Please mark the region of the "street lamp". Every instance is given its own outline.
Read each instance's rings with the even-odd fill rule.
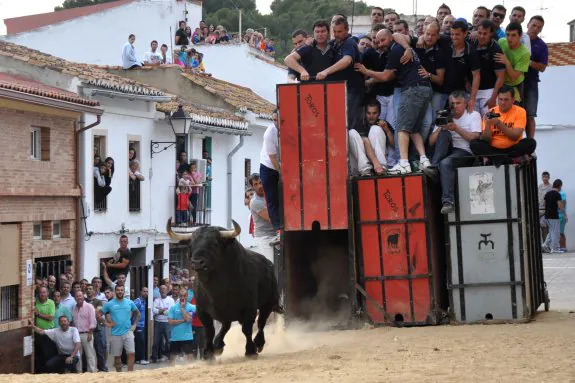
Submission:
[[[167,119],[171,127],[176,138],[181,137],[185,137],[189,132],[192,122],[192,118],[183,110],[183,106],[179,105],[177,110],[172,114]],[[150,150],[152,159],[154,155],[163,152],[177,143],[177,141],[171,142],[167,142],[151,141],[151,145]],[[161,150],[158,150],[162,144],[165,145]]]

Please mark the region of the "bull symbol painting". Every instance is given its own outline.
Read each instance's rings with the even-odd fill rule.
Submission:
[[[399,252],[399,233],[395,233],[393,234],[389,234],[387,237],[387,247],[390,252]]]
[[[483,245],[487,246],[491,245],[492,250],[494,250],[494,242],[491,240],[486,239],[491,236],[491,233],[487,234],[480,234],[480,236],[484,238],[478,242],[478,250],[481,250]]]
[[[206,339],[204,357],[209,360],[222,353],[225,345],[224,338],[234,321],[238,321],[246,338],[245,355],[249,357],[255,357],[262,352],[265,343],[264,330],[267,320],[272,312],[283,314],[283,309],[279,302],[279,291],[273,264],[261,254],[246,249],[235,239],[241,232],[240,226],[233,220],[234,230],[208,226],[201,227],[192,233],[176,233],[172,231],[171,218],[167,223],[167,232],[170,238],[187,246],[192,268],[196,271],[198,284],[196,295],[197,315],[205,327]],[[251,333],[257,316],[258,331],[253,341]],[[214,319],[222,324],[221,330],[215,335]]]

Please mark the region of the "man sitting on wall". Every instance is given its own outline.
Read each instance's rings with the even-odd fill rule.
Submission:
[[[354,129],[349,130],[350,165],[352,174],[359,174],[363,176],[370,176],[373,168],[376,174],[384,174],[387,164],[387,153],[393,152],[394,138],[394,131],[386,121],[379,119],[381,105],[375,100],[367,105],[364,125],[364,129],[361,132]]]
[[[467,106],[465,91],[456,91],[450,94],[450,105],[453,116],[451,121],[446,120],[442,121],[436,121],[436,125],[434,130],[429,139],[429,143],[433,150],[433,155],[431,159],[431,166],[422,170],[427,174],[435,175],[438,169],[439,170],[442,189],[442,205],[441,214],[447,214],[453,211],[454,207],[453,203],[454,195],[454,179],[453,162],[454,158],[471,157],[466,160],[460,159],[460,161],[473,162],[471,151],[469,146],[469,142],[479,138],[482,130],[482,123],[480,114],[476,111],[470,113],[466,110]]]
[[[536,141],[531,138],[526,138],[522,139],[526,126],[527,121],[525,109],[518,106],[514,105],[514,88],[504,84],[499,91],[498,100],[498,106],[494,108],[484,116],[481,138],[470,141],[470,147],[472,151],[476,156],[487,157],[491,157],[491,161],[497,166],[506,162],[510,158],[515,158],[532,154],[536,147]]]

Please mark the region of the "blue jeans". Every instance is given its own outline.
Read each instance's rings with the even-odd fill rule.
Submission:
[[[281,227],[280,221],[279,188],[279,172],[274,169],[271,169],[260,163],[260,176],[264,190],[268,214],[275,230],[279,230]]]
[[[146,360],[145,333],[145,329],[142,327],[137,327],[135,333],[134,331],[135,341],[135,361],[139,361]]]
[[[448,131],[445,130],[441,131],[433,148],[433,155],[431,159],[431,165],[439,168],[440,178],[442,190],[442,203],[453,203],[454,199],[454,179],[453,160],[456,158],[469,157],[471,158],[464,160],[470,164],[474,162],[473,155],[468,151],[458,148],[454,148],[452,144],[452,134]]]
[[[161,354],[168,357],[169,351],[169,327],[167,322],[154,321],[154,339],[152,351],[152,360],[157,360]]]
[[[185,223],[186,225],[188,222],[188,218],[189,220],[188,214],[188,210],[177,210],[176,213],[176,223],[179,224]]]
[[[94,346],[97,358],[97,367],[98,371],[105,372],[109,371],[108,370],[106,356],[106,345],[107,347],[105,328],[103,328],[99,331],[94,331]]]

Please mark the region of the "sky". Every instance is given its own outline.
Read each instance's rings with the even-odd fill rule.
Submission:
[[[542,35],[546,42],[555,42],[568,41],[569,35],[569,28],[567,23],[575,18],[575,0],[523,0],[519,1],[499,0],[439,0],[435,1],[423,0],[413,0],[411,5],[408,0],[404,2],[395,9],[400,13],[407,14],[413,14],[413,3],[418,2],[417,14],[435,14],[437,8],[443,1],[451,7],[453,15],[457,17],[464,17],[470,21],[473,10],[477,5],[483,5],[489,8],[498,3],[504,4],[508,9],[508,16],[513,5],[521,5],[527,10],[527,20],[531,15],[540,14],[545,18],[546,22]],[[8,18],[53,11],[54,6],[62,4],[63,0],[0,0],[0,19]],[[257,8],[263,13],[269,13],[272,0],[256,0]],[[388,0],[366,0],[368,4],[385,8],[397,4]],[[2,21],[0,25],[0,35],[5,34],[5,26]]]

